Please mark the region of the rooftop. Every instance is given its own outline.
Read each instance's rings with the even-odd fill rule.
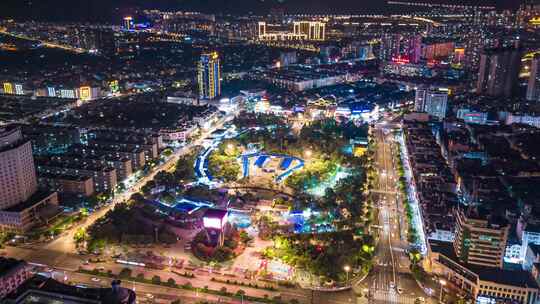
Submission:
[[[0,277],[6,275],[12,270],[20,266],[24,266],[25,262],[21,260],[19,260],[12,258],[8,258],[0,257]]]
[[[125,304],[135,303],[136,296],[134,292],[126,288],[119,287],[115,288],[85,288],[64,284],[53,279],[38,275],[27,280],[12,293],[5,298],[6,303],[25,303],[32,297],[32,303],[48,303],[51,301],[64,303],[63,299],[67,296],[70,297],[70,303],[82,303]]]
[[[21,212],[32,207],[37,204],[50,197],[56,194],[56,192],[47,191],[43,190],[38,190],[27,200],[18,204],[3,210],[3,211],[8,212]]]
[[[204,217],[209,218],[218,218],[222,219],[223,218],[227,215],[228,211],[227,210],[219,209],[209,209],[205,212]]]
[[[462,263],[460,262],[455,253],[452,243],[433,240],[429,240],[429,243],[431,251],[445,256],[463,267],[476,274],[480,280],[505,285],[526,288],[539,288],[538,284],[529,272],[524,270],[510,270],[491,267],[486,267]]]

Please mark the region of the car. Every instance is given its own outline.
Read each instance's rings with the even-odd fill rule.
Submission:
[[[98,282],[101,280],[99,278],[93,277],[91,280],[94,282]]]
[[[152,294],[148,293],[147,292],[146,297],[149,299],[153,299],[154,297]]]

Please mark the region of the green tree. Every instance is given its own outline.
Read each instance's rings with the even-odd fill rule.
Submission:
[[[160,276],[156,275],[154,275],[151,280],[153,284],[159,285],[161,283],[161,279]]]
[[[85,228],[80,227],[82,228],[78,228],[73,237],[76,244],[78,245],[83,242],[87,240],[88,240],[88,235]]]
[[[167,285],[171,287],[175,287],[176,285],[176,283],[174,279],[173,278],[169,278],[167,282]]]
[[[244,290],[240,289],[238,289],[236,293],[237,296],[245,296],[246,294],[246,292]]]
[[[247,244],[253,239],[246,231],[241,231],[239,234],[240,239],[242,243]]]
[[[119,272],[118,276],[123,279],[127,279],[131,277],[132,273],[132,270],[128,268],[124,268]]]

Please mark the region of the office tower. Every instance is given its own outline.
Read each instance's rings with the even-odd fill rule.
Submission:
[[[521,50],[514,48],[500,48],[494,49],[484,50],[480,56],[480,63],[476,90],[478,94],[483,94],[493,96],[503,96],[508,97],[514,94],[518,83],[518,79],[521,62]]]
[[[419,35],[415,35],[409,39],[408,52],[408,56],[411,63],[419,63],[421,57],[422,49],[422,37]]]
[[[205,53],[201,55],[200,60],[198,64],[198,74],[199,96],[202,99],[214,99],[221,94],[221,79],[220,63],[219,56],[217,52],[213,52],[209,53]]]
[[[133,18],[131,16],[127,16],[123,18],[124,23],[123,25],[125,30],[132,30],[133,28]]]
[[[532,101],[540,101],[540,55],[536,54],[531,63],[530,74],[528,82],[526,96],[527,100]]]
[[[417,88],[415,96],[415,111],[425,112],[440,119],[444,119],[446,115],[448,104],[448,91],[442,90],[436,90],[425,88]]]
[[[509,229],[510,227],[505,219],[499,216],[493,215],[486,215],[486,210],[470,209],[472,210],[456,210],[456,231],[453,245],[456,254],[459,260],[464,263],[490,267],[502,268],[503,264],[503,259],[505,252]]]
[[[35,168],[32,154],[31,141],[23,139],[20,128],[0,128],[0,210],[11,207],[27,200],[37,191],[37,181]]]
[[[305,39],[309,40],[324,41],[325,39],[325,23],[321,22],[313,21],[297,21],[293,23],[293,30],[294,35],[302,35]]]

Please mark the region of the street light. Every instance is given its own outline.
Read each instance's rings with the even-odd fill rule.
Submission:
[[[346,280],[348,283],[349,277],[349,273],[351,269],[349,265],[345,265],[344,268],[343,268],[346,273]]]
[[[442,279],[440,279],[439,282],[441,286],[440,291],[439,302],[442,302],[443,290],[443,288],[446,284],[447,283],[446,280]]]

